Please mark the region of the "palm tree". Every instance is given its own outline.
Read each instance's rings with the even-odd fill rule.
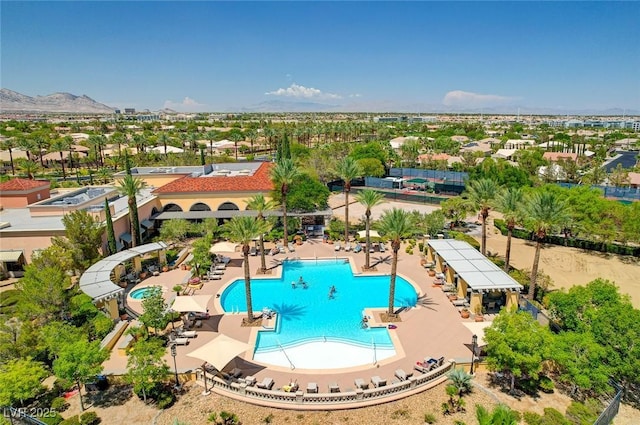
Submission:
[[[466,189],[466,193],[470,202],[476,210],[480,210],[480,215],[482,218],[482,234],[481,253],[486,256],[486,220],[489,215],[489,211],[496,196],[499,190],[499,186],[495,180],[484,178],[479,180],[471,181]]]
[[[512,236],[513,230],[518,223],[522,222],[523,216],[522,211],[523,193],[521,189],[516,187],[510,187],[498,194],[495,200],[496,209],[503,214],[507,229],[507,242],[504,268],[505,272],[509,271]]]
[[[249,264],[249,245],[253,239],[261,235],[267,231],[268,227],[266,222],[258,220],[257,218],[245,216],[235,216],[223,225],[224,232],[231,241],[241,243],[244,260],[244,272],[247,310],[247,322],[250,323],[254,322],[251,294],[251,282]]]
[[[131,174],[127,174],[117,185],[117,188],[120,194],[128,197],[128,202],[130,222],[131,227],[132,245],[133,247],[138,246],[140,241],[139,230],[139,224],[137,204],[136,195],[147,185],[144,181],[138,178],[134,178]]]
[[[266,211],[275,209],[278,203],[272,200],[267,201],[263,194],[257,194],[250,198],[246,207],[250,210],[254,210],[257,212],[257,216],[258,220],[266,223],[264,213]],[[266,268],[266,263],[264,247],[264,235],[261,233],[259,237],[260,249],[261,261],[261,265],[260,272],[265,274]]]
[[[18,162],[18,168],[26,174],[28,179],[33,180],[35,174],[39,171],[40,167],[38,162],[33,161],[22,158],[17,160]]]
[[[394,313],[395,284],[397,271],[398,252],[400,248],[401,239],[409,236],[413,234],[415,230],[415,225],[412,219],[411,213],[405,211],[394,207],[393,209],[385,211],[378,223],[378,229],[388,237],[391,241],[391,245],[393,253],[390,281],[388,315],[393,317]]]
[[[10,163],[12,171],[12,175],[16,176],[15,175],[15,165],[14,163],[12,150],[16,147],[16,143],[14,139],[10,138],[4,140],[1,145],[3,149],[8,151],[10,160]]]
[[[102,181],[102,183],[107,184],[110,179],[112,178],[113,172],[112,170],[106,167],[102,167],[97,170],[96,175],[99,181]]]
[[[371,209],[376,206],[382,203],[384,199],[384,194],[375,190],[367,188],[367,189],[362,190],[355,195],[356,200],[365,207],[365,225],[366,239],[365,262],[365,270],[370,269],[370,237],[371,215]]]
[[[68,150],[70,146],[66,138],[57,138],[51,145],[51,150],[54,152],[58,152],[60,156],[60,161],[62,168],[63,178],[66,182],[66,175],[64,162],[63,151]]]
[[[356,178],[362,175],[362,169],[357,162],[350,157],[346,156],[337,163],[335,171],[339,178],[343,180],[344,184],[345,202],[345,242],[349,242],[349,195],[351,188],[351,181]]]
[[[230,136],[230,140],[234,142],[235,158],[236,162],[238,158],[238,142],[243,141],[245,140],[244,135],[239,131],[237,132],[233,132]]]
[[[533,300],[535,292],[541,247],[544,240],[547,235],[557,229],[560,225],[566,221],[567,211],[567,207],[564,201],[557,194],[552,192],[539,190],[533,193],[526,201],[524,206],[524,210],[526,218],[525,224],[529,229],[533,231],[536,242],[536,247],[531,274],[528,298]]]
[[[275,186],[279,188],[281,196],[281,204],[283,212],[284,240],[284,246],[287,246],[288,242],[287,213],[287,195],[291,186],[296,180],[300,176],[301,172],[291,159],[283,159],[276,163],[275,167],[272,168],[271,173],[271,178]]]

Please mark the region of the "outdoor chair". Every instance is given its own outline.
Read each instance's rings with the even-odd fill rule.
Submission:
[[[257,387],[263,389],[271,390],[274,384],[274,382],[272,378],[266,377],[261,382],[256,384]]]
[[[366,383],[363,379],[359,378],[357,378],[354,380],[354,384],[356,388],[361,389],[368,389],[368,383]]]
[[[340,389],[337,383],[330,383],[328,387],[330,393],[339,393],[340,391]]]
[[[411,377],[413,375],[411,372],[407,373],[402,369],[396,369],[395,371],[395,375],[400,381],[404,381]]]
[[[251,386],[256,385],[257,380],[256,379],[254,376],[250,375],[243,378],[239,378],[239,382],[248,384],[247,385],[247,386]]]
[[[340,251],[341,249],[341,244],[338,242],[337,242],[334,247],[335,252],[336,251]]]
[[[307,386],[307,393],[318,393],[318,387],[317,383],[313,382],[309,382]]]
[[[386,385],[386,379],[383,379],[376,375],[371,378],[371,381],[374,387],[378,388]]]

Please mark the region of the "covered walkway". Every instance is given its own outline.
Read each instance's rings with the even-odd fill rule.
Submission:
[[[476,312],[486,310],[498,309],[503,306],[509,308],[513,306],[517,307],[519,294],[523,287],[495,264],[466,242],[450,239],[428,240],[427,261],[435,263],[437,272],[444,273],[447,283],[455,285],[458,297],[466,299],[470,305],[471,311]]]
[[[106,306],[112,319],[119,318],[117,299],[125,290],[112,280],[112,276],[116,268],[125,262],[132,259],[134,260],[134,268],[137,274],[142,270],[141,256],[154,251],[160,251],[160,263],[166,263],[166,256],[165,252],[167,245],[163,242],[157,242],[131,248],[117,253],[101,260],[94,264],[86,270],[80,278],[79,282],[79,286],[82,291],[93,299],[94,304],[100,307]],[[117,278],[119,278],[120,273],[115,272]]]

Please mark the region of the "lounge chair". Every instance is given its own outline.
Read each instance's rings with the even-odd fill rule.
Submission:
[[[376,252],[375,251],[374,244],[370,244],[369,248],[369,252],[372,253]]]
[[[352,247],[350,243],[348,241],[345,245],[344,250],[347,251],[351,251]]]
[[[353,250],[354,253],[358,253],[362,251],[362,247],[360,243],[356,244]]]
[[[354,381],[354,384],[356,388],[361,389],[368,389],[369,385],[364,380],[360,378],[356,378]]]
[[[378,388],[386,385],[386,379],[383,379],[376,375],[371,378],[371,381],[374,387]]]
[[[336,251],[340,251],[341,249],[341,244],[338,242],[337,242],[334,247],[335,252]]]
[[[379,251],[382,253],[384,253],[386,250],[385,244],[381,242],[379,245]]]
[[[396,369],[395,371],[395,375],[400,381],[404,381],[408,379],[413,375],[411,372],[407,373],[402,369]]]
[[[217,266],[216,264],[214,271],[219,270],[217,271],[222,270],[226,270],[226,264],[218,264]]]
[[[257,248],[255,247],[251,247],[249,253],[249,255],[253,256],[257,256],[258,252],[257,253]]]
[[[182,330],[184,331],[179,331],[177,335],[181,338],[196,338],[197,336],[197,334],[195,330],[189,330],[191,331]]]
[[[185,337],[177,337],[170,341],[172,344],[179,345],[188,345],[190,340],[189,338]]]
[[[269,254],[272,256],[273,256],[279,253],[280,251],[278,247],[274,247],[270,250]]]
[[[251,375],[250,375],[244,378],[239,378],[239,382],[248,384],[246,385],[248,386],[252,386],[256,384],[256,382],[257,382],[255,377]]]
[[[288,242],[288,248],[289,252],[295,252],[295,248],[294,244],[290,242],[289,244]]]
[[[339,393],[340,391],[339,385],[336,383],[330,383],[328,386],[329,392],[332,393]]]
[[[261,382],[256,384],[257,387],[263,389],[271,390],[274,384],[274,382],[272,378],[266,377]]]
[[[317,383],[313,382],[309,382],[307,386],[307,393],[318,393],[318,387]]]

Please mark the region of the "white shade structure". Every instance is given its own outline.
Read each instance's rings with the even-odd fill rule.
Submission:
[[[170,309],[176,312],[197,312],[206,313],[208,304],[213,297],[213,295],[194,295],[190,296],[176,296],[173,303],[170,307]]]
[[[380,238],[380,237],[379,233],[375,230],[370,230],[369,234],[371,238]],[[360,230],[362,231],[358,231],[358,234],[359,238],[366,238],[366,230]]]
[[[222,370],[233,358],[250,348],[248,344],[237,340],[222,334],[221,334],[203,346],[186,355],[204,361],[218,370]]]
[[[231,242],[225,241],[221,242],[219,242],[214,244],[210,249],[209,252],[215,254],[220,253],[224,253],[235,252],[239,244]]]

